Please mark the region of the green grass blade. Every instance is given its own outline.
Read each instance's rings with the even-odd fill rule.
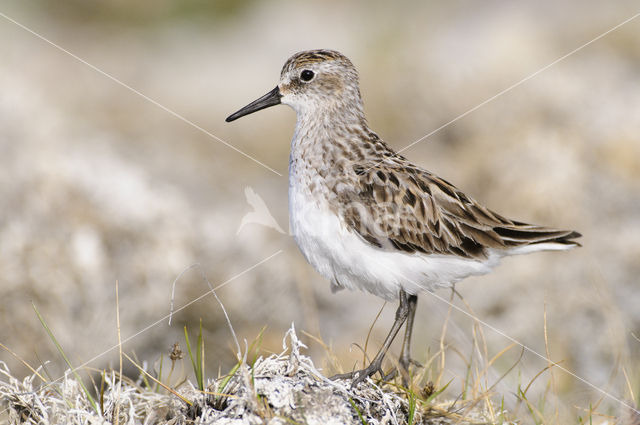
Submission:
[[[202,319],[200,319],[200,323],[199,330],[197,348],[198,348],[197,355],[197,363],[198,367],[197,380],[200,391],[204,391],[204,345],[202,323]]]
[[[409,425],[414,425],[416,406],[416,398],[414,392],[409,390],[409,397],[408,399],[409,407],[407,423]]]
[[[218,393],[224,393],[228,384],[230,380],[235,374],[238,370],[240,368],[241,362],[239,362],[235,364],[235,365],[231,370],[227,376],[222,380],[218,388]]]
[[[251,363],[251,368],[253,369],[257,360],[258,359],[260,350],[261,350],[264,331],[266,330],[266,326],[263,326],[260,331],[257,337],[252,342],[249,347],[249,352],[253,352],[253,357]]]
[[[524,401],[525,405],[529,412],[533,420],[536,425],[542,425],[542,422],[538,416],[533,408],[533,407],[527,398],[525,392],[520,388],[518,388],[518,392],[517,394],[519,398],[523,401]]]
[[[100,394],[100,411],[104,413],[104,392],[105,380],[106,370],[103,369],[101,373],[101,377]]]
[[[362,414],[360,410],[355,403],[351,397],[349,397],[349,401],[353,408],[356,412],[359,418],[363,425],[368,425],[368,423]]]
[[[191,361],[194,372],[195,374],[196,369],[197,369],[195,360],[192,352],[187,329],[186,325],[185,324],[184,329],[185,339],[188,353]]]
[[[46,331],[67,365],[70,369],[83,390],[90,403],[98,415],[102,416],[99,408],[95,401],[86,387],[83,382],[81,378],[72,365],[61,346],[46,323],[43,317],[39,312],[37,308],[33,302],[32,303],[33,308],[39,320]]]
[[[202,391],[205,389],[202,385],[202,371],[200,365],[200,350],[197,346],[198,351],[195,359],[192,351],[187,329],[186,324],[184,328],[186,346],[187,344],[187,350],[191,361],[194,374],[200,390]]]

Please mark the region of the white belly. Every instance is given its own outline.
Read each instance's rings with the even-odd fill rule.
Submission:
[[[292,180],[289,187],[289,207],[291,231],[296,242],[306,259],[318,272],[332,283],[332,291],[344,288],[362,290],[389,300],[397,298],[400,288],[413,295],[425,290],[431,291],[438,287],[449,287],[467,276],[488,273],[497,262],[497,256],[491,255],[490,260],[480,261],[441,255],[410,254],[405,252],[380,249],[371,245],[354,232],[350,231],[329,208],[326,200],[312,198],[304,182]]]

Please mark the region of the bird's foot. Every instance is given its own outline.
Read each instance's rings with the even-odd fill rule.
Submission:
[[[408,387],[409,369],[410,365],[420,368],[424,367],[420,363],[410,358],[401,358],[399,361],[399,367],[395,367],[390,372],[385,374],[381,366],[380,362],[372,362],[367,368],[346,373],[333,375],[335,376],[330,377],[331,380],[342,379],[352,379],[352,387],[357,386],[360,382],[364,382],[368,378],[373,376],[377,373],[381,376],[381,380],[387,383],[400,374],[404,386]]]
[[[381,366],[381,362],[373,361],[369,366],[364,369],[354,371],[346,373],[340,374],[335,375],[330,378],[331,380],[342,379],[352,379],[351,387],[356,387],[359,383],[364,382],[367,378],[371,377],[377,373],[379,373],[383,381],[387,381],[390,374],[385,375],[384,371],[383,371]]]

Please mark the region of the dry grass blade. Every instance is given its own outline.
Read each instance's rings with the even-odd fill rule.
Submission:
[[[525,396],[531,386],[537,379],[539,377],[545,372],[556,366],[561,365],[559,364],[563,362],[555,362],[557,363],[552,363],[541,370],[533,377],[525,388],[522,392]]]
[[[496,415],[493,409],[493,405],[490,400],[489,397],[494,388],[509,374],[510,374],[521,361],[525,350],[522,348],[519,356],[512,366],[499,377],[487,390],[483,391],[480,395],[475,397],[475,399],[471,400],[464,410],[464,415],[465,415],[476,407],[480,401],[485,401],[488,407],[488,409],[492,418]],[[512,344],[493,357],[487,366],[488,367],[496,360],[509,350],[516,344]]]
[[[130,356],[123,352],[124,357],[126,357],[140,372],[153,381],[164,388],[172,394],[179,398],[183,401],[191,407],[193,403],[178,393],[173,389],[158,380],[146,371],[143,367],[133,360]]]
[[[382,313],[387,303],[385,300],[382,305],[380,309],[374,319],[370,327],[369,327],[365,341],[364,348],[362,349],[363,353],[363,362],[362,367],[366,369],[368,362],[368,358],[367,353],[369,341],[374,328]]]
[[[471,306],[462,295],[454,288],[452,288],[453,293],[462,301],[465,306],[470,317],[473,319],[472,338],[473,345],[481,356],[485,363],[485,370],[489,368],[490,365],[486,363],[489,357],[488,348],[481,321]],[[485,374],[485,387],[488,387],[488,376]],[[478,384],[481,378],[479,375],[475,380]]]
[[[514,347],[520,345],[513,343],[504,348],[488,361],[485,367],[482,372],[478,376],[478,380],[484,376],[488,375],[489,370],[494,363],[501,357],[509,351]],[[521,359],[524,352],[524,348],[520,355],[519,360]],[[513,368],[513,365],[509,370],[510,372]],[[495,386],[495,382],[492,386]]]
[[[454,292],[452,290],[449,302],[449,306],[446,317],[443,323],[440,340],[439,341],[439,349],[441,362],[440,363],[440,371],[438,375],[435,380],[435,386],[439,388],[442,377],[445,370],[445,344],[444,342],[447,331],[448,323],[449,319],[450,319],[453,307],[452,301],[453,301]]]
[[[630,399],[635,401],[636,399],[634,393],[633,387],[630,380],[627,372],[625,367],[622,367],[622,371],[626,382],[627,388],[628,392],[629,390]]]
[[[44,383],[48,382],[46,378],[44,377],[35,369],[23,359],[10,349],[4,345],[5,344],[0,343],[0,348],[2,348],[9,353],[26,367],[36,376]]]

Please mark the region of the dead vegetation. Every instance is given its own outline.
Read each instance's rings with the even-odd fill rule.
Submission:
[[[301,342],[292,326],[283,339],[283,352],[265,357],[259,356],[249,365],[246,360],[247,354],[228,375],[207,380],[205,391],[200,391],[188,380],[173,388],[167,387],[145,370],[137,381],[125,378],[120,379],[117,371],[104,372],[93,380],[93,391],[96,396],[95,407],[72,373],[66,373],[62,379],[46,382],[40,371],[22,380],[13,377],[5,364],[1,368],[0,391],[4,404],[4,419],[12,423],[65,424],[112,423],[127,424],[242,423],[251,424],[324,423],[357,424],[455,424],[508,423],[505,412],[488,398],[439,400],[440,390],[431,380],[423,388],[414,390],[403,388],[393,383],[384,384],[370,380],[353,388],[349,380],[330,381],[302,351],[307,347]]]

